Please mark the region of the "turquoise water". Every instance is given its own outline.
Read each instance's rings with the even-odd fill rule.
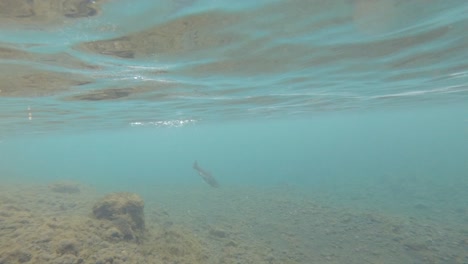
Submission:
[[[218,201],[234,190],[257,193],[266,188],[282,188],[307,201],[318,201],[332,207],[367,211],[423,223],[435,223],[460,234],[468,230],[468,3],[464,1],[389,0],[345,1],[225,1],[203,0],[139,1],[84,1],[76,7],[97,13],[75,13],[76,9],[66,9],[63,1],[51,1],[46,7],[26,1],[19,6],[1,0],[0,14],[0,174],[3,182],[46,184],[60,180],[70,180],[94,186],[99,192],[126,191],[138,193],[151,202],[154,188],[165,188],[170,195],[180,198],[173,209],[188,210],[178,186],[201,191],[203,197],[213,191],[191,167],[194,161],[213,173],[220,185],[216,195]],[[408,253],[410,263],[468,263],[468,240],[453,240],[460,247],[452,248],[450,257],[429,259],[423,257],[431,248]],[[384,262],[373,259],[368,263],[402,263],[395,252],[387,254]],[[323,255],[322,263],[341,263],[334,255]],[[292,263],[310,263],[317,260],[307,255]],[[215,214],[208,205],[201,209],[210,220]],[[366,253],[360,252],[352,263],[363,263]],[[302,246],[306,252],[310,245],[303,241]],[[303,226],[301,230],[312,231],[312,227]]]

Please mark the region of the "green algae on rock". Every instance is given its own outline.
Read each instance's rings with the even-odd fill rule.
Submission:
[[[93,207],[93,214],[97,219],[101,219],[111,221],[113,225],[119,232],[112,233],[111,237],[127,240],[134,240],[139,241],[143,234],[145,229],[144,214],[144,201],[136,194],[124,192],[120,192],[107,195],[98,201]]]

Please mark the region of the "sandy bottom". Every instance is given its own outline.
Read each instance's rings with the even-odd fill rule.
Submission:
[[[99,192],[89,186],[73,183],[71,188],[58,188],[56,183],[45,185],[3,184],[0,188],[0,263],[113,263],[256,263],[435,263],[468,263],[468,225],[455,226],[426,221],[413,217],[403,217],[358,209],[344,208],[315,200],[289,186],[267,188],[224,186],[219,189],[211,189],[206,186],[149,186],[138,193],[145,201],[145,215],[146,229],[143,237],[139,241],[118,239],[112,235],[113,227],[104,221],[93,218],[92,207],[96,201],[109,192]]]

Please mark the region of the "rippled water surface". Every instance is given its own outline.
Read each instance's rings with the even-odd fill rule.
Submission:
[[[464,1],[391,0],[353,1],[243,1],[185,0],[128,2],[123,0],[93,1],[77,0],[49,1],[1,0],[0,5],[0,111],[2,134],[21,130],[44,131],[51,129],[75,128],[120,127],[131,125],[182,125],[202,120],[220,120],[281,117],[294,115],[309,116],[313,113],[327,111],[410,106],[425,104],[443,104],[467,101],[468,63],[468,4]]]

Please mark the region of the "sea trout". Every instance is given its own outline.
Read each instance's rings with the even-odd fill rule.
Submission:
[[[193,165],[193,169],[195,169],[205,182],[211,186],[215,188],[219,187],[219,185],[215,178],[213,177],[211,173],[205,170],[198,165],[197,161],[195,161]]]

